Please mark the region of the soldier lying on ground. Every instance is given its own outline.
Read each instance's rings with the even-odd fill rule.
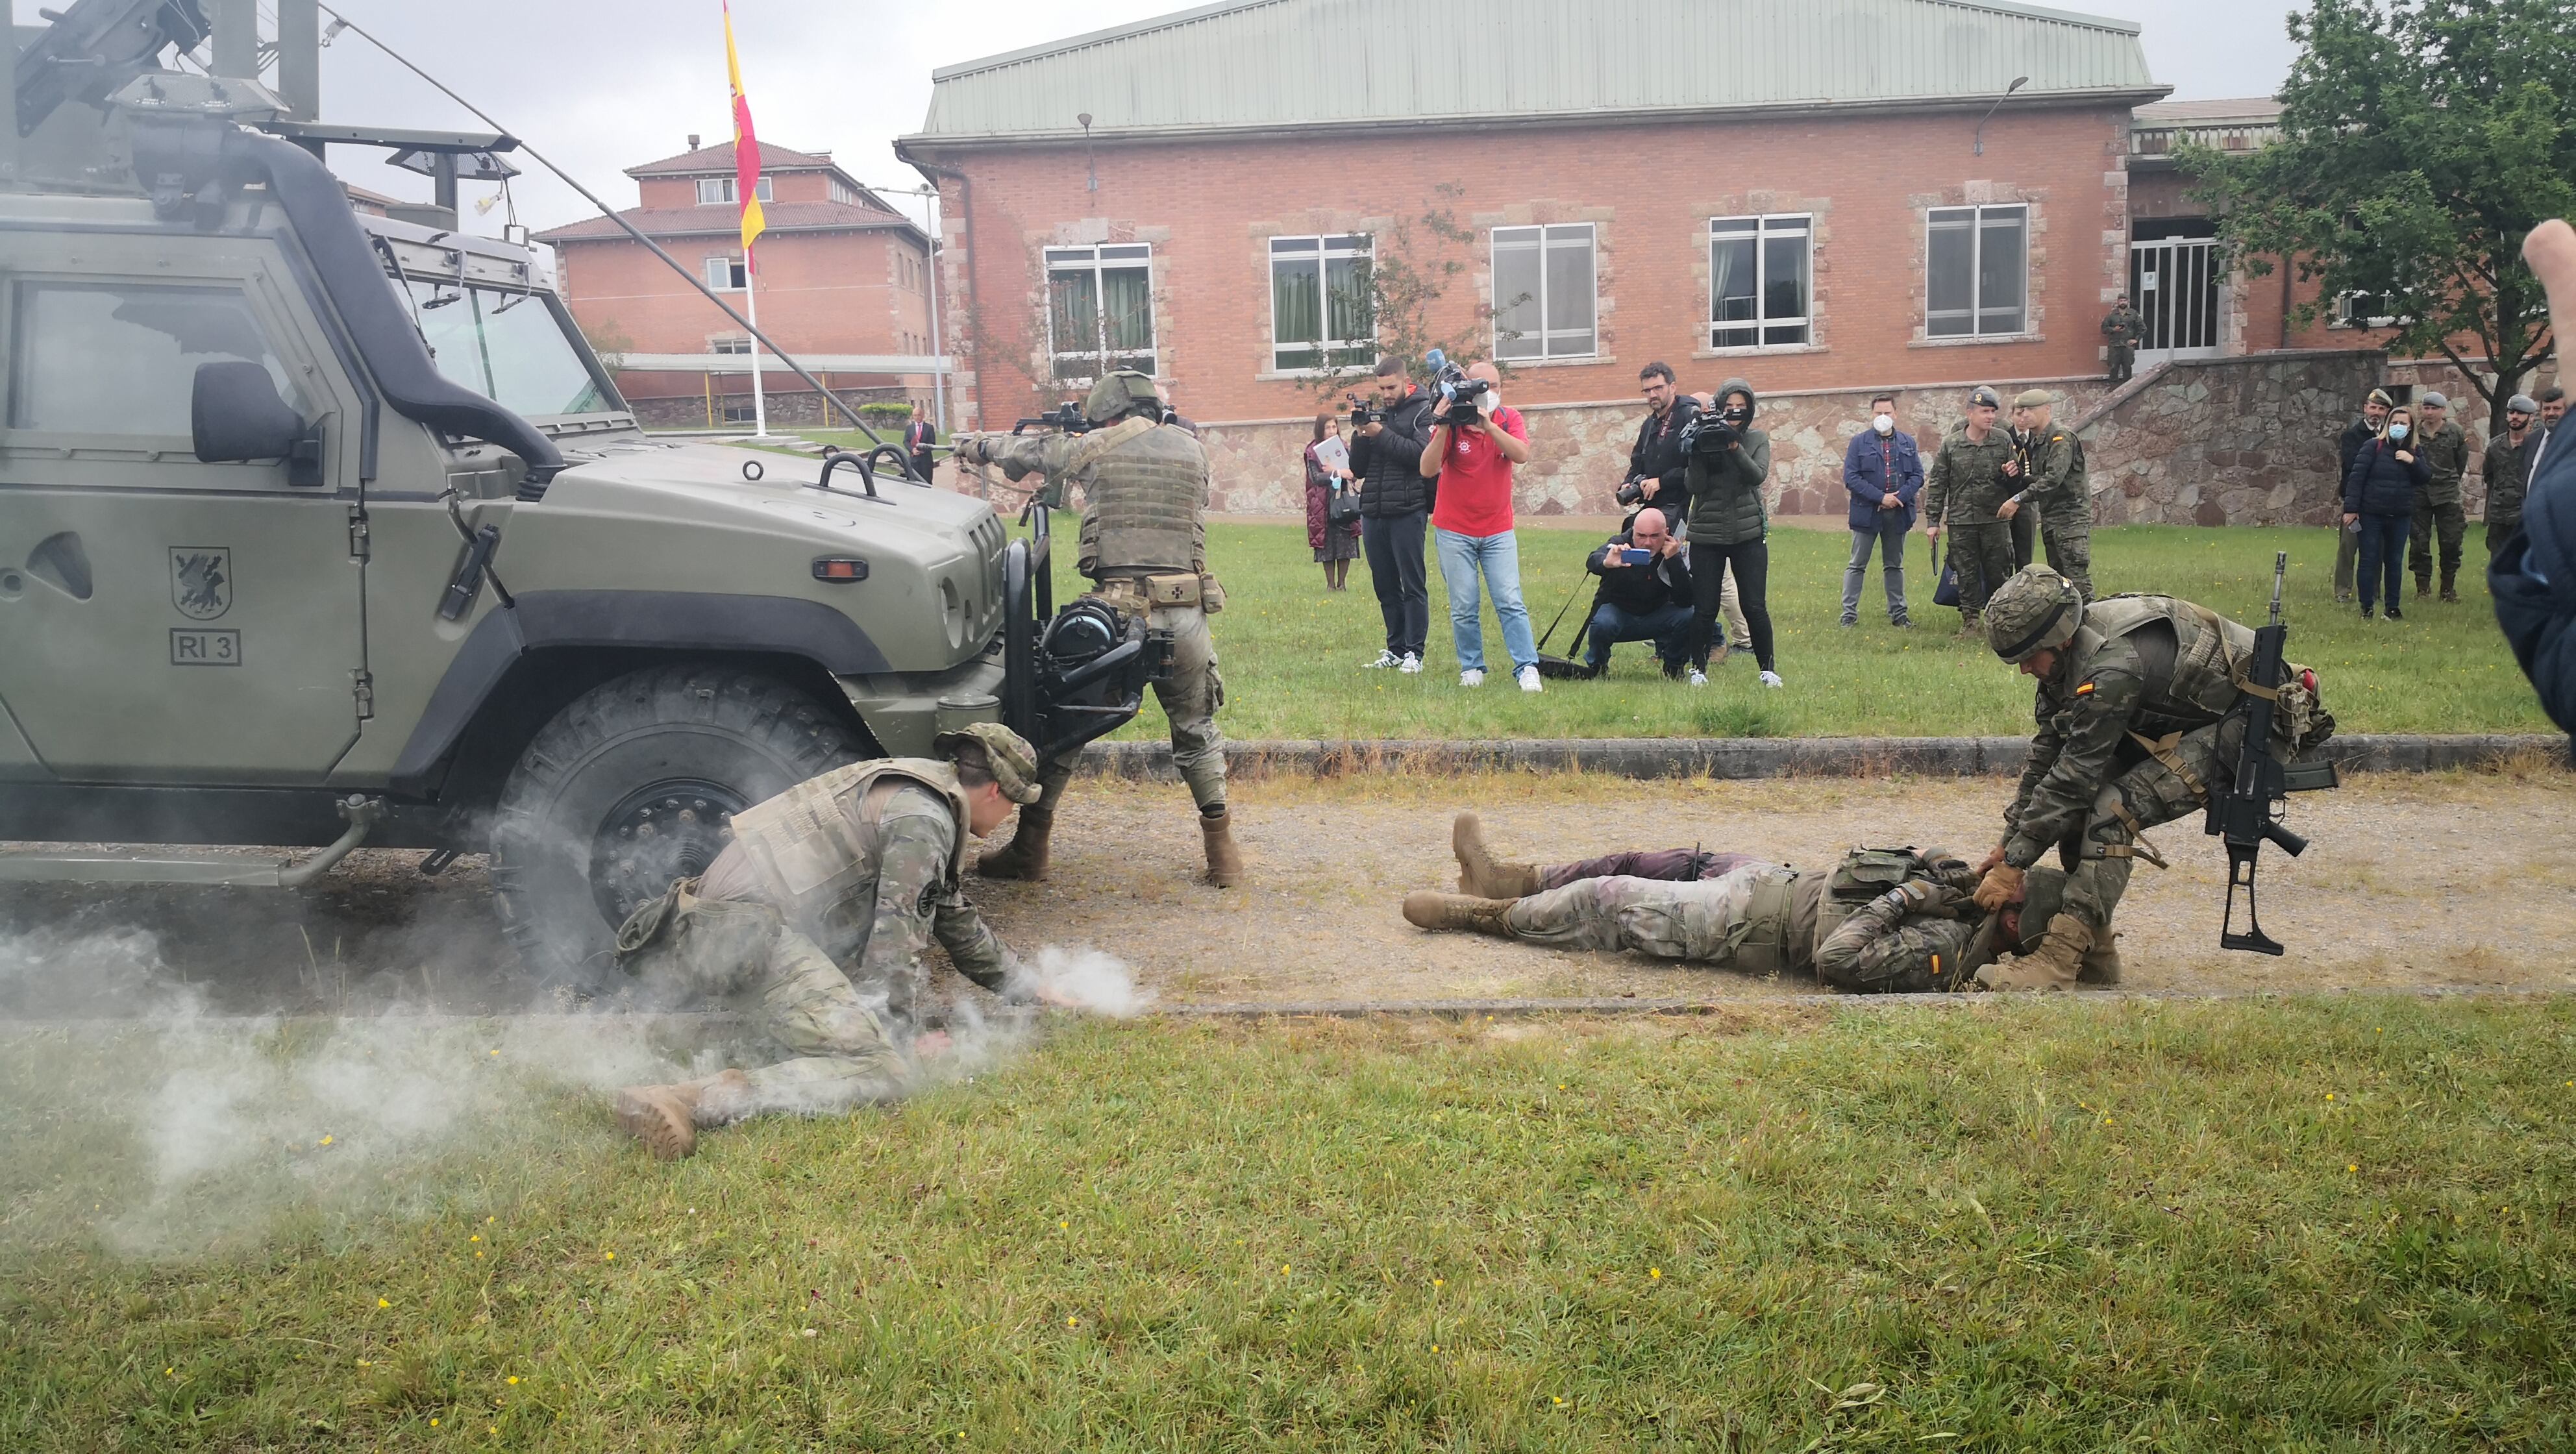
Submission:
[[[1040,793],[1034,750],[998,724],[980,723],[935,739],[940,758],[876,760],[834,769],[733,816],[734,839],[700,878],[684,879],[631,915],[619,934],[619,964],[657,1005],[712,1001],[738,1003],[792,1059],[676,1084],[628,1087],[615,1100],[619,1123],[663,1160],[692,1153],[697,1131],[765,1112],[837,1110],[897,1095],[919,1064],[947,1047],[944,1032],[922,1030],[918,1011],[928,988],[923,953],[935,937],[960,973],[984,988],[1021,1003],[1048,998],[959,890],[968,838],[985,836]]]
[[[1408,921],[1427,929],[1468,931],[1560,947],[1637,952],[1763,974],[1813,972],[1820,983],[1867,991],[1920,992],[1963,988],[2000,954],[2032,948],[2057,910],[2065,877],[2045,869],[2029,875],[2024,898],[1984,916],[1969,907],[1977,876],[1969,864],[1939,849],[1854,849],[1830,870],[1803,871],[1738,854],[1679,849],[1620,854],[1555,866],[1497,862],[1484,843],[1477,815],[1464,812],[1453,825],[1453,849],[1460,863],[1460,894],[1421,891],[1408,895],[1402,908]],[[2119,962],[2107,942],[2086,968],[2088,982],[2117,983]]]

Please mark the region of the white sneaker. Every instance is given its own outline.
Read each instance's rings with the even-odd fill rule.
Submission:
[[[1468,669],[1462,671],[1460,675],[1460,684],[1462,688],[1476,688],[1481,686],[1485,679],[1485,672],[1480,669]]]
[[[1759,681],[1763,686],[1771,688],[1779,688],[1783,686],[1783,681],[1777,673],[1772,671],[1762,671],[1759,675]]]
[[[1543,690],[1542,679],[1536,665],[1522,667],[1516,677],[1521,690],[1527,693],[1537,693]]]
[[[1703,670],[1695,668],[1688,673],[1688,683],[1691,687],[1699,688],[1707,686],[1707,676]]]
[[[1418,656],[1408,653],[1397,662],[1396,669],[1400,672],[1406,674],[1419,674],[1422,669],[1422,664]]]
[[[1364,664],[1364,669],[1382,669],[1398,666],[1401,659],[1391,650],[1382,649],[1375,660]]]

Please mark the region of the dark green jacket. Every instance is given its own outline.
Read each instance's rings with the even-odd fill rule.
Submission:
[[[2499,430],[2493,434],[2484,452],[2483,467],[2486,493],[2485,516],[2491,542],[2498,543],[2519,524],[2526,490],[2527,450],[2514,442],[2506,432]],[[2530,440],[2531,432],[2526,430],[2525,441]]]
[[[2462,503],[2461,484],[2470,456],[2466,435],[2456,420],[2446,420],[2441,428],[2421,440],[2422,453],[2430,468],[2430,482],[2420,502],[2427,505],[2456,505]]]
[[[1688,490],[1687,537],[1691,543],[1729,545],[1764,539],[1768,519],[1763,494],[1772,459],[1767,433],[1749,426],[1749,418],[1738,447],[1713,458],[1695,454],[1689,459],[1684,479]],[[1750,404],[1758,404],[1748,381],[1738,378],[1725,381],[1705,417],[1713,417],[1730,394],[1742,391]]]

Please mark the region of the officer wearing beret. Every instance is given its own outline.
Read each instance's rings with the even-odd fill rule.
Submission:
[[[2072,582],[2087,601],[2095,595],[2089,572],[2091,499],[2082,442],[2052,422],[2052,397],[2043,389],[2029,389],[2017,396],[2012,417],[2017,456],[2004,466],[2005,473],[2020,484],[2019,490],[2004,501],[1997,512],[2008,521],[2018,519],[2022,510],[2034,510],[2041,525],[2048,566]]]

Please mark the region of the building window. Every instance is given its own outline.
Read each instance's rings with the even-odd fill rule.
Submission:
[[[1723,350],[1806,345],[1810,338],[1811,216],[1714,217],[1710,224],[1710,348]]]
[[[1544,359],[1591,356],[1598,352],[1596,324],[1597,311],[1594,225],[1582,224],[1497,228],[1492,231],[1496,357],[1503,359]]]
[[[700,205],[730,204],[736,202],[738,195],[736,178],[731,177],[701,178],[697,180],[697,200]],[[764,174],[756,180],[755,195],[760,202],[767,203],[773,200],[772,179]]]
[[[722,421],[729,424],[748,424],[757,422],[756,406],[751,402],[735,402],[728,400],[721,405]]]
[[[1371,364],[1375,358],[1372,285],[1373,239],[1364,235],[1280,237],[1270,241],[1274,354],[1273,367],[1278,370],[1337,369]]]
[[[716,335],[709,339],[709,351],[718,355],[746,355],[751,354],[753,341],[748,335]]]
[[[1054,377],[1061,382],[1088,381],[1115,370],[1134,369],[1152,376],[1157,373],[1150,244],[1044,249],[1048,288],[1048,325]]]
[[[844,205],[856,205],[858,200],[854,188],[837,177],[830,177],[828,181],[828,196],[832,202]],[[762,178],[764,185],[768,179]]]
[[[747,289],[747,270],[743,259],[717,256],[704,258],[704,275],[707,286],[714,291],[741,291]]]
[[[1931,209],[1928,216],[1925,332],[1931,338],[2021,334],[2028,330],[2027,292],[2028,210],[2026,205]]]
[[[2364,292],[2346,292],[2335,297],[2331,326],[2346,328],[2388,328],[2401,321],[2389,312],[2386,295]]]

